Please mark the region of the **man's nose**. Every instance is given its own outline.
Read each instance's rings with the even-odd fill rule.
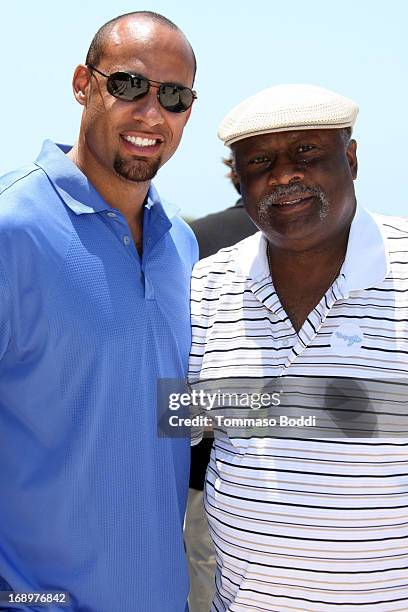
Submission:
[[[269,174],[268,183],[271,185],[287,185],[294,182],[303,181],[304,177],[304,171],[299,166],[299,165],[292,160],[287,158],[281,158],[277,157],[274,162]]]
[[[163,113],[165,112],[159,102],[157,95],[157,88],[150,86],[150,88],[146,95],[136,100],[132,103],[133,105],[132,115],[134,120],[142,122],[151,127],[163,124],[165,120]]]

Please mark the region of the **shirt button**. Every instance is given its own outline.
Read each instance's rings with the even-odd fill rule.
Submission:
[[[127,235],[126,234],[123,238],[123,242],[127,247],[131,242],[131,240],[129,236]]]
[[[282,343],[282,345],[286,347],[286,345],[287,347],[289,343],[287,339],[284,339]]]
[[[115,212],[107,212],[107,216],[111,217],[115,217],[117,216]]]

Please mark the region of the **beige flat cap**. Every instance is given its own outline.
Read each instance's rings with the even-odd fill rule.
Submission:
[[[264,90],[246,99],[230,111],[221,123],[218,132],[219,138],[227,145],[252,136],[273,132],[314,129],[327,129],[353,127],[358,113],[358,107],[352,100],[323,88],[312,85],[302,85],[291,84],[287,85],[278,85]]]

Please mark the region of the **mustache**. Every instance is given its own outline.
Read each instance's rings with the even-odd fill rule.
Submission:
[[[301,183],[295,183],[291,185],[279,185],[275,187],[273,191],[262,198],[259,203],[262,206],[266,206],[275,204],[283,197],[291,195],[302,195],[306,194],[316,196],[321,202],[327,200],[327,197],[324,191],[319,187],[309,187]]]

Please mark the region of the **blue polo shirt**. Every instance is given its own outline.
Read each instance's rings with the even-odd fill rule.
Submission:
[[[17,591],[66,590],[71,594],[70,606],[49,606],[46,611],[127,612],[183,612],[186,606],[188,582],[183,546],[182,527],[187,493],[190,450],[188,439],[158,439],[156,419],[156,382],[158,378],[185,378],[190,344],[189,301],[190,272],[197,258],[197,245],[191,229],[163,204],[151,186],[144,206],[143,257],[138,256],[127,222],[119,211],[110,207],[60,147],[47,140],[34,165],[0,178],[0,581]],[[31,606],[30,610],[44,611],[44,607]]]

